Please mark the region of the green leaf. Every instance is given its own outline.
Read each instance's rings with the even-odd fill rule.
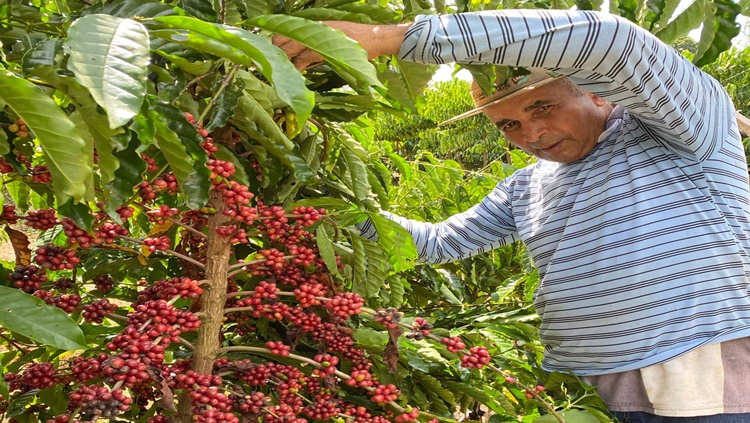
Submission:
[[[24,73],[29,74],[36,66],[47,66],[54,67],[62,58],[62,40],[57,38],[45,40],[35,45],[34,48],[24,55],[22,64]]]
[[[424,386],[431,397],[435,400],[442,400],[452,405],[455,404],[455,397],[451,391],[443,387],[441,381],[434,377],[428,374],[420,372],[413,372],[412,376]]]
[[[104,5],[100,9],[94,8],[88,11],[105,15],[110,15],[122,18],[147,17],[147,18],[178,13],[183,13],[177,8],[170,5],[150,0],[120,0],[116,2],[110,2]]]
[[[347,148],[343,148],[341,152],[342,164],[341,162],[342,169],[345,173],[347,186],[352,190],[357,201],[361,202],[368,198],[371,192],[371,188],[366,167],[360,158],[351,150]]]
[[[244,95],[242,88],[242,80],[237,80],[234,82],[229,84],[220,94],[220,95],[214,98],[215,106],[212,110],[212,115],[210,121],[204,128],[211,133],[215,129],[224,126],[228,120],[234,115],[240,96]]]
[[[169,32],[155,31],[161,36],[168,36],[173,41],[183,43],[197,49],[226,58],[240,64],[257,68],[267,79],[273,83],[281,99],[285,101],[297,114],[298,126],[303,126],[311,114],[314,103],[314,94],[306,88],[304,78],[288,59],[282,50],[272,44],[266,39],[241,28],[204,22],[197,19],[186,17],[163,17],[154,20],[175,28],[185,29],[192,32]],[[207,37],[220,43],[200,43]]]
[[[232,121],[240,128],[286,166],[294,170],[296,178],[303,182],[309,181],[314,175],[305,161],[296,151],[296,147],[276,123],[253,97],[247,96],[242,96],[239,101],[240,112],[236,113]],[[267,137],[254,129],[255,124]]]
[[[57,307],[48,305],[43,301],[31,295],[25,293],[17,289],[0,286],[0,294],[4,300],[0,306],[0,326],[20,334],[42,344],[65,350],[76,350],[86,348],[86,343],[82,331],[69,315]]]
[[[353,260],[352,264],[353,272],[352,291],[361,295],[367,299],[377,293],[384,283],[388,269],[388,263],[376,244],[364,239],[355,236],[351,239],[351,243],[353,252]]]
[[[621,16],[633,22],[637,22],[636,12],[638,8],[638,4],[636,0],[612,0],[610,3],[610,9],[611,13]]]
[[[374,225],[378,234],[378,243],[382,246],[391,264],[396,272],[407,270],[413,267],[413,261],[417,256],[417,252],[411,236],[407,230],[395,222],[377,213],[368,213],[368,217],[370,218]]]
[[[212,6],[212,2],[204,0],[181,0],[180,5],[187,13],[200,19],[206,21],[215,21],[217,18]]]
[[[247,23],[294,40],[319,53],[335,71],[354,87],[358,83],[366,86],[383,87],[377,77],[375,69],[372,64],[368,61],[367,52],[355,42],[340,32],[324,24],[288,15],[266,15],[249,18]]]
[[[388,333],[381,331],[377,331],[373,329],[364,327],[355,329],[353,336],[358,345],[382,350],[382,347],[385,346],[388,341],[389,337]]]
[[[130,142],[125,149],[112,153],[119,165],[114,173],[115,177],[111,182],[105,185],[110,201],[105,204],[105,208],[111,216],[116,214],[115,211],[117,207],[125,203],[133,194],[133,187],[139,184],[142,180],[142,175],[146,170],[147,165],[141,158],[137,150],[141,144],[137,137],[133,134],[131,137]]]
[[[65,45],[65,51],[69,54],[68,69],[72,71],[81,84],[89,89],[96,102],[108,112],[109,125],[113,128],[121,126],[128,122],[139,110],[146,94],[147,68],[149,61],[149,37],[144,25],[132,20],[97,14],[85,16],[77,20],[71,25]]]
[[[156,143],[164,155],[188,200],[188,206],[195,209],[203,207],[208,201],[208,192],[211,186],[209,179],[210,173],[206,166],[208,158],[207,154],[200,144],[202,140],[193,126],[187,122],[183,113],[174,106],[154,98],[152,99],[148,113],[156,128]]]
[[[655,34],[666,27],[671,19],[680,3],[680,0],[658,0],[658,3],[654,4],[659,6],[653,11],[653,15],[650,30],[652,34]],[[649,1],[647,4],[650,6],[652,5]]]
[[[62,216],[70,218],[76,225],[90,233],[93,231],[94,217],[89,206],[85,203],[76,203],[71,199],[58,207],[57,210]]]
[[[449,380],[442,380],[442,384],[452,391],[455,392],[460,392],[465,394],[479,402],[487,406],[496,413],[501,414],[505,414],[506,410],[500,405],[496,403],[495,399],[500,397],[503,394],[491,391],[495,391],[486,387],[483,390],[466,383]]]
[[[0,76],[0,101],[6,102],[17,115],[22,118],[38,140],[44,153],[45,161],[52,176],[55,193],[60,203],[64,203],[71,199],[78,201],[83,199],[93,175],[93,152],[90,145],[77,134],[75,126],[64,112],[48,97],[40,92],[32,83],[6,74]]]
[[[741,10],[740,6],[736,4],[731,0],[715,0],[709,4],[714,13],[707,13],[703,24],[703,28],[696,52],[693,61],[698,67],[703,66],[716,60],[721,52],[725,51],[732,46],[732,39],[740,33],[740,25],[735,21]]]
[[[10,153],[11,149],[10,144],[8,141],[8,136],[6,132],[4,131],[0,131],[0,156],[6,155],[6,154]]]
[[[338,274],[338,269],[336,257],[333,246],[333,244],[328,235],[324,226],[321,225],[316,228],[316,242],[320,256],[325,263],[328,270],[333,274]]]
[[[386,288],[389,292],[390,296],[390,300],[389,305],[393,307],[399,308],[403,305],[404,299],[405,288],[404,287],[404,282],[402,278],[395,275],[391,275],[388,279],[388,284]]]
[[[654,34],[665,43],[670,44],[679,38],[687,35],[692,30],[696,28],[702,24],[704,19],[704,1],[696,1],[676,17],[667,25],[663,28]]]

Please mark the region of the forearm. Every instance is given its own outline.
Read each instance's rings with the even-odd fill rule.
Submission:
[[[475,255],[517,241],[517,234],[508,194],[502,183],[478,204],[465,212],[454,215],[441,223],[431,223],[409,219],[382,211],[381,214],[405,228],[411,235],[417,250],[419,261],[430,263],[444,263]],[[368,220],[357,225],[364,237],[375,241],[378,236],[376,225]]]
[[[411,23],[396,25],[385,25],[353,24],[347,25],[331,26],[342,31],[348,36],[359,43],[368,53],[369,58],[372,59],[384,55],[394,55],[398,54],[407,30],[411,27]]]

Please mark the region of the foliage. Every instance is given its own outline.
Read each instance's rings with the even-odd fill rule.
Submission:
[[[409,216],[436,220],[466,208],[526,158],[510,152],[506,164],[490,164],[491,173],[468,179],[458,164],[423,153],[408,161],[373,140],[373,128],[360,116],[375,109],[402,116],[424,104],[420,95],[435,68],[384,58],[372,64],[359,46],[317,20],[346,19],[372,23],[398,22],[419,13],[452,12],[444,3],[417,0],[284,2],[276,0],[155,1],[11,0],[0,5],[1,74],[0,79],[0,171],[5,194],[0,222],[17,260],[2,265],[2,290],[10,300],[0,311],[2,418],[18,422],[111,420],[144,422],[253,420],[271,423],[340,419],[362,422],[454,421],[478,419],[484,406],[492,412],[492,421],[608,421],[600,400],[575,378],[540,372],[535,313],[527,306],[537,280],[519,245],[441,267],[414,266],[415,251],[405,230],[376,213],[388,207]],[[719,2],[702,2],[710,22],[700,48],[706,61],[731,38],[734,8]],[[269,40],[273,33],[287,36],[319,51],[327,63],[301,74]],[[620,4],[612,9],[644,23],[660,22],[670,5]],[[370,218],[381,235],[377,244],[360,238],[354,224]],[[552,1],[501,5],[568,8],[572,4]],[[501,4],[457,2],[457,9],[497,7]],[[599,8],[599,4],[580,2],[578,8]]]
[[[750,82],[750,72],[748,71],[750,64],[750,49],[746,48],[741,50],[733,48],[721,54],[716,61],[702,67],[703,70],[711,75],[718,80],[727,91],[732,99],[737,110],[746,116],[750,116],[750,94],[746,88]]]
[[[399,155],[412,160],[419,151],[433,152],[438,158],[457,160],[465,169],[476,170],[485,167],[492,161],[497,160],[509,161],[509,145],[502,137],[501,133],[481,116],[471,117],[446,126],[437,126],[442,122],[471,108],[472,104],[467,81],[456,79],[446,82],[439,82],[432,85],[425,92],[423,106],[419,108],[417,113],[410,115],[404,119],[385,112],[373,112],[372,123],[376,139],[391,142]]]

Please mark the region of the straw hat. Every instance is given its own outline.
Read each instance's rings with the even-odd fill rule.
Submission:
[[[479,85],[474,81],[472,81],[471,88],[471,94],[476,108],[437,124],[441,126],[481,113],[485,108],[527,92],[541,86],[549,83],[564,75],[558,73],[541,69],[529,69],[530,74],[516,76],[511,78],[503,84],[497,85],[494,92],[490,95],[486,95]]]

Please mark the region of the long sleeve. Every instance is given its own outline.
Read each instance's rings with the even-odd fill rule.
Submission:
[[[418,260],[431,263],[444,263],[480,253],[511,243],[516,240],[516,230],[511,208],[510,193],[507,186],[510,180],[505,180],[497,185],[494,190],[479,203],[465,212],[455,215],[440,223],[429,223],[408,219],[385,212],[381,213],[403,226],[410,232],[418,250]],[[376,239],[377,233],[369,220],[360,225],[363,236],[371,240]]]

